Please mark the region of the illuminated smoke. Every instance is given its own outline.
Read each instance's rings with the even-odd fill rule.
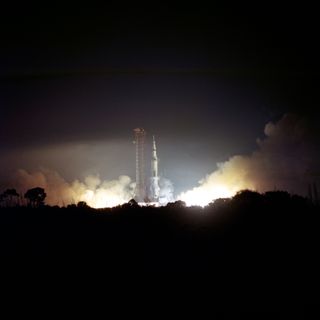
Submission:
[[[168,179],[161,177],[160,176],[159,183],[160,190],[159,199],[159,205],[162,206],[166,205],[167,203],[175,201],[174,200],[174,188],[172,182]]]
[[[105,181],[101,181],[98,176],[89,176],[85,179],[85,183],[77,181],[73,182],[72,186],[72,190],[79,196],[78,201],[84,201],[93,208],[113,207],[127,202],[134,197],[135,183],[132,183],[130,177],[123,175],[116,180]]]
[[[213,200],[219,198],[224,198],[233,196],[237,191],[248,188],[251,189],[255,189],[255,185],[250,181],[249,174],[248,159],[241,156],[236,156],[224,163],[217,163],[218,170],[208,175],[203,179],[199,181],[199,186],[194,188],[179,195],[177,199],[184,201],[188,206],[195,205],[205,206]]]
[[[276,123],[268,123],[264,130],[265,137],[257,140],[257,150],[248,156],[239,155],[233,156],[227,162],[217,164],[217,170],[203,178],[196,187],[179,195],[177,199],[185,201],[189,205],[205,205],[217,198],[230,197],[240,190],[249,189],[264,192],[270,190],[284,190],[302,195],[306,195],[308,184],[314,180],[314,172],[318,172],[319,157],[316,138],[314,134],[310,133],[309,127],[305,120],[289,113]],[[109,181],[103,181],[96,175],[87,176],[83,181],[77,180],[71,183],[64,180],[57,172],[45,169],[30,173],[25,170],[20,170],[15,174],[14,179],[10,185],[23,193],[28,189],[35,187],[43,187],[47,194],[46,203],[50,205],[57,205],[61,206],[84,201],[89,205],[96,208],[103,207],[110,207],[125,203],[134,197],[135,183],[127,176],[121,176],[117,179]],[[160,177],[160,196],[159,201],[161,205],[174,201],[173,186],[169,180]]]
[[[82,181],[76,180],[71,183],[66,182],[57,172],[43,168],[42,169],[31,173],[25,170],[20,169],[15,173],[12,184],[20,192],[24,193],[29,189],[35,187],[40,187],[44,188],[47,195],[45,200],[46,204],[53,205],[65,206],[69,204],[76,204],[81,201],[85,201],[90,206],[94,208],[112,207],[126,203],[135,196],[135,183],[131,181],[130,177],[121,174],[117,180],[102,181],[98,175],[89,175]],[[173,188],[171,181],[165,178],[160,178],[160,192],[159,205],[165,205],[169,202],[174,201]]]
[[[187,205],[199,205],[204,206],[218,198],[231,197],[238,191],[245,189],[255,190],[261,192],[278,189],[300,194],[304,196],[306,193],[307,185],[310,181],[310,177],[308,174],[316,165],[314,150],[315,143],[312,142],[312,137],[309,133],[305,121],[292,114],[287,114],[277,123],[268,123],[264,128],[265,138],[261,140],[257,139],[258,149],[249,156],[236,155],[232,157],[226,162],[217,164],[217,170],[210,174],[200,181],[198,186],[179,195],[177,199],[185,201]]]
[[[40,187],[44,188],[47,195],[45,202],[50,205],[57,205],[62,206],[73,203],[77,203],[80,201],[84,201],[90,206],[96,208],[111,207],[125,203],[134,197],[134,193],[135,185],[128,176],[122,175],[117,180],[103,181],[96,175],[88,175],[83,182],[76,180],[71,183],[66,182],[57,172],[46,169],[42,169],[36,172],[31,173],[21,169],[16,172],[14,179],[14,184],[19,192],[24,192],[28,189],[35,187]]]

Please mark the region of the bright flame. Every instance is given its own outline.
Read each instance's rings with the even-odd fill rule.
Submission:
[[[103,189],[98,189],[94,191],[92,190],[86,190],[84,194],[80,197],[81,201],[85,201],[90,207],[97,208],[115,207],[115,206],[123,204],[131,200],[127,197],[123,197],[122,195],[113,194]]]
[[[219,198],[226,198],[231,197],[237,192],[225,185],[216,185],[206,189],[199,187],[200,188],[195,188],[186,192],[182,193],[178,198],[186,203],[187,206],[190,206],[195,205],[204,207],[214,200],[218,199]]]
[[[185,202],[187,206],[195,205],[204,206],[208,205],[211,202],[219,198],[228,198],[234,196],[239,190],[248,189],[254,190],[257,188],[248,176],[251,169],[245,157],[236,156],[224,163],[218,163],[216,171],[206,176],[204,179],[200,180],[198,186],[179,195],[177,199]]]

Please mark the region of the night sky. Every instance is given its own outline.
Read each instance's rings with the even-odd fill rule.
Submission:
[[[264,139],[264,126],[270,122],[276,123],[288,112],[306,120],[311,140],[317,141],[316,111],[319,104],[319,79],[318,18],[316,8],[295,5],[283,6],[269,2],[253,6],[227,4],[223,8],[219,2],[173,5],[139,5],[111,4],[107,0],[104,6],[94,6],[90,2],[84,7],[45,3],[43,7],[27,2],[22,5],[5,5],[1,7],[0,94],[0,143],[1,186],[6,185],[17,168],[32,171],[43,167],[56,171],[68,181],[82,179],[89,174],[99,174],[104,179],[114,179],[123,174],[134,178],[135,159],[132,128],[144,127],[150,136],[156,134],[161,175],[171,180],[177,193],[196,185],[199,180],[216,169],[216,163],[226,161],[234,155],[250,155],[257,147],[257,138]]]

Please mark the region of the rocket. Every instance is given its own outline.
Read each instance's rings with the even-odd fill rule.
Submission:
[[[152,153],[151,168],[152,172],[151,176],[154,177],[158,177],[158,161],[156,147],[155,137],[153,135],[153,144]]]
[[[159,199],[160,189],[159,185],[158,168],[158,159],[157,154],[155,137],[153,135],[153,142],[151,164],[150,193],[152,201],[157,202]]]

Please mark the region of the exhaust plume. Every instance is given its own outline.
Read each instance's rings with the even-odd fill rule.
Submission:
[[[287,114],[276,123],[269,122],[264,129],[265,138],[261,140],[257,139],[258,149],[248,156],[237,155],[232,157],[226,162],[217,164],[217,170],[200,180],[198,186],[179,195],[177,199],[185,201],[187,205],[199,205],[204,206],[218,198],[231,197],[238,191],[245,189],[249,189],[264,192],[270,190],[284,190],[304,196],[306,194],[307,186],[312,178],[309,173],[316,169],[319,162],[317,158],[314,137],[310,134],[305,119],[301,119],[297,116],[292,114]]]

